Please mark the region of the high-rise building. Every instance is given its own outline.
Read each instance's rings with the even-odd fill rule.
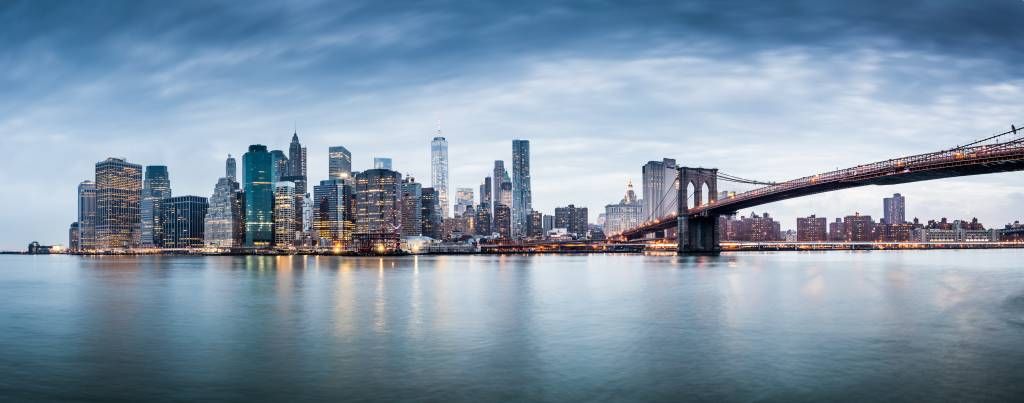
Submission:
[[[900,193],[896,193],[890,198],[883,198],[883,224],[905,224],[905,198]]]
[[[373,159],[374,165],[374,169],[381,169],[392,170],[392,159],[388,157],[376,157]]]
[[[855,242],[869,242],[875,240],[875,223],[870,215],[862,215],[856,213],[852,216],[846,216],[844,219],[844,225],[846,233],[846,241]]]
[[[235,158],[229,154],[226,161],[225,168],[225,177],[237,182],[237,167]]]
[[[242,196],[238,182],[229,176],[220,178],[215,186],[214,192],[210,198],[206,216],[204,222],[204,238],[207,245],[220,248],[226,248],[241,247],[244,243],[244,228]],[[229,157],[228,164],[232,164],[234,159]]]
[[[642,167],[643,193],[643,209],[646,215],[646,220],[656,220],[670,215],[677,212],[678,202],[678,190],[675,180],[677,175],[675,159],[666,158],[661,161],[650,161]]]
[[[80,183],[78,187],[78,209],[79,239],[78,243],[80,250],[92,250],[96,248],[96,216],[97,212],[96,199],[96,187],[93,181],[86,180]]]
[[[294,182],[282,181],[275,183],[274,190],[274,245],[279,248],[293,247],[297,228],[295,221],[296,219],[296,207],[295,186]]]
[[[497,204],[495,207],[494,218],[495,226],[495,230],[501,238],[511,239],[512,235],[511,231],[512,219],[511,215],[512,215],[510,207],[503,204]]]
[[[816,215],[812,215],[808,217],[801,217],[797,218],[797,232],[796,236],[798,242],[823,242],[828,240],[827,229],[828,229],[827,220],[825,217],[816,217]]]
[[[491,228],[492,218],[490,212],[490,206],[485,204],[480,204],[475,211],[476,217],[474,221],[474,230],[476,235],[481,236],[490,236],[492,233],[492,226]]]
[[[358,250],[364,252],[390,252],[398,249],[400,236],[401,222],[401,173],[386,169],[370,169],[357,174],[355,192],[357,209],[355,214],[356,228],[354,236],[354,241]]]
[[[527,230],[526,235],[527,237],[536,238],[543,237],[544,233],[543,222],[543,214],[538,211],[532,211],[529,215],[529,219],[527,223]]]
[[[162,245],[162,235],[163,227],[160,222],[161,201],[172,196],[167,166],[146,166],[140,207],[141,227],[141,246],[147,248],[158,247]]]
[[[640,200],[636,197],[631,180],[628,181],[624,197],[618,204],[610,204],[605,206],[605,214],[604,233],[610,235],[618,234],[626,230],[637,227],[644,221],[643,210],[643,206]]]
[[[554,227],[554,216],[552,215],[543,215],[542,220],[542,226],[544,231],[546,232],[551,231]]]
[[[313,203],[313,229],[318,245],[325,247],[349,247],[352,241],[352,233],[355,227],[353,209],[353,189],[352,184],[355,180],[329,179],[320,182],[319,186],[314,186]]]
[[[454,216],[462,216],[466,210],[474,205],[474,192],[472,188],[457,188],[455,197]]]
[[[265,146],[257,144],[249,147],[248,151],[243,157],[246,226],[245,235],[245,247],[267,247],[273,243],[273,209],[274,205],[273,182],[273,173],[275,169],[275,159]]]
[[[402,196],[401,200],[402,206],[402,224],[401,235],[406,237],[422,235],[423,228],[422,215],[422,185],[410,176],[406,176],[402,182]]]
[[[270,151],[272,158],[272,181],[275,182],[281,181],[283,177],[288,175],[288,169],[289,163],[288,158],[282,150],[273,150]]]
[[[286,175],[281,177],[281,181],[293,182],[294,186],[294,209],[293,232],[300,232],[304,231],[303,220],[303,208],[308,191],[307,168],[307,149],[300,144],[296,131],[290,141],[288,158],[287,162],[288,166]]]
[[[208,201],[206,197],[192,196],[177,196],[163,199],[160,205],[160,211],[162,230],[161,248],[184,248],[203,247],[205,240],[205,219],[208,209]]]
[[[558,207],[555,209],[554,222],[554,228],[565,228],[568,233],[578,236],[585,236],[588,232],[589,228],[588,221],[588,207],[577,207],[570,203],[567,207]]]
[[[829,223],[829,227],[828,240],[832,242],[841,242],[846,241],[846,231],[845,224],[841,218],[836,218],[835,222]]]
[[[440,136],[440,129],[438,129],[438,136],[434,137],[431,143],[431,186],[437,195],[441,211],[441,218],[449,218],[449,199],[448,182],[449,178],[448,163],[448,144],[445,138]]]
[[[526,228],[532,207],[532,199],[530,169],[530,149],[528,140],[518,140],[513,140],[512,147],[512,194],[513,198],[512,202],[513,220],[512,228],[513,238],[519,238],[526,235]]]
[[[69,226],[68,239],[68,246],[69,250],[76,252],[81,251],[80,243],[80,227],[79,222],[74,222]]]
[[[491,177],[485,177],[483,181],[480,186],[480,202],[479,206],[483,206],[485,209],[489,210],[493,207],[493,203],[492,194],[493,190],[492,181]]]
[[[421,188],[421,207],[422,235],[436,239],[442,239],[442,225],[444,220],[442,214],[440,206],[439,195],[434,188]]]
[[[142,165],[128,163],[125,159],[109,158],[96,164],[95,178],[96,196],[96,248],[107,250],[128,249],[140,246],[140,205],[142,189]]]
[[[329,179],[349,179],[353,178],[351,160],[351,154],[344,146],[333,146],[329,148]]]
[[[502,195],[502,185],[507,174],[504,167],[504,161],[500,160],[496,160],[494,163],[493,175],[492,177],[493,191],[491,195],[492,199],[492,207],[502,203],[503,198]]]

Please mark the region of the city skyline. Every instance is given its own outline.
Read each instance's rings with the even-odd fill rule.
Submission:
[[[490,172],[494,160],[512,161],[511,139],[530,139],[532,207],[547,214],[568,203],[596,209],[620,199],[624,180],[641,184],[640,165],[673,157],[679,165],[716,167],[740,176],[775,180],[954,145],[1000,131],[1020,119],[1024,81],[1013,66],[1021,51],[1009,46],[1024,5],[1014,2],[957,7],[948,2],[916,3],[917,13],[868,2],[856,5],[804,7],[801,28],[775,25],[785,17],[763,8],[750,7],[706,27],[692,27],[679,23],[715,14],[714,6],[634,8],[608,26],[597,12],[573,7],[539,7],[539,17],[496,27],[493,31],[459,24],[442,34],[423,35],[437,20],[463,22],[476,11],[458,6],[435,11],[412,6],[399,25],[370,4],[348,15],[338,10],[282,6],[287,18],[273,5],[240,16],[236,9],[218,7],[200,17],[183,12],[151,15],[145,3],[119,13],[78,19],[76,7],[61,8],[27,26],[18,21],[45,11],[29,2],[3,6],[1,16],[7,54],[0,80],[8,90],[0,98],[0,143],[18,151],[0,165],[11,190],[0,197],[9,206],[28,196],[33,202],[17,214],[0,215],[0,223],[20,231],[0,234],[0,249],[21,249],[25,242],[65,243],[67,224],[75,220],[76,186],[90,177],[94,164],[114,155],[143,166],[168,165],[175,195],[210,196],[226,154],[241,156],[251,143],[285,151],[295,123],[308,151],[308,179],[311,184],[327,178],[327,147],[341,145],[352,151],[353,169],[368,169],[374,156],[390,155],[401,172],[430,179],[429,144],[437,117],[444,119],[450,159],[449,188],[474,187]],[[1024,194],[1019,175],[1012,173],[834,192],[760,207],[786,223],[811,213],[829,217],[869,208],[878,216],[877,198],[899,192],[915,202],[918,217],[975,216],[992,225],[1019,220]],[[368,52],[359,65],[337,70],[337,59]],[[948,22],[943,32],[919,31],[937,14]],[[581,28],[572,38],[554,34],[567,23]],[[202,41],[212,27],[224,26],[228,33]],[[503,14],[534,15],[534,9],[510,7]],[[542,41],[518,35],[524,30],[539,32]],[[79,30],[74,37],[58,28],[69,23]],[[65,77],[56,85],[43,83],[53,74]],[[486,32],[484,47],[468,39]],[[745,27],[739,21],[763,21],[765,25]],[[173,36],[169,26],[188,20]],[[460,79],[451,77],[451,66],[459,66]],[[531,52],[513,50],[529,42]],[[498,18],[482,12],[483,22]],[[402,55],[399,62],[381,54]]]

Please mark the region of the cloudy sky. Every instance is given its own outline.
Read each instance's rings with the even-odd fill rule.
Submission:
[[[511,160],[511,139],[531,140],[534,208],[547,212],[569,203],[591,207],[592,221],[603,205],[621,199],[627,178],[638,182],[645,161],[670,157],[687,166],[715,167],[739,177],[780,180],[896,156],[938,150],[1024,124],[1024,4],[1021,0],[640,2],[634,1],[396,2],[374,1],[217,2],[86,2],[8,1],[0,3],[0,144],[7,153],[0,161],[1,249],[20,249],[30,241],[66,244],[67,225],[76,220],[76,184],[92,177],[95,162],[116,155],[139,164],[168,164],[174,193],[210,196],[227,154],[241,155],[254,142],[285,150],[294,124],[309,152],[310,181],[327,178],[327,147],[342,144],[353,152],[355,169],[369,168],[375,155],[393,157],[396,169],[429,182],[429,144],[439,125],[450,142],[451,187],[477,187],[496,159]],[[833,217],[855,211],[880,216],[882,196],[899,191],[908,197],[908,217],[977,217],[989,226],[1024,218],[1024,174],[1012,173],[829,193],[763,206],[787,228],[795,227],[795,217],[812,213]],[[720,189],[749,189],[722,183]]]

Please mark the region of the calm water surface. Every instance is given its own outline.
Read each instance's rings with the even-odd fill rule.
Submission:
[[[1024,397],[1024,250],[733,254],[710,258],[622,255],[558,256],[458,256],[383,258],[287,257],[140,257],[0,256],[0,401],[308,401],[675,401],[686,400],[773,401],[872,400],[876,401],[1013,400]]]

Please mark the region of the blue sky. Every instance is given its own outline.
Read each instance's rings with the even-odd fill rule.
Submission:
[[[352,150],[356,170],[370,167],[374,156],[393,157],[395,169],[429,182],[429,144],[439,123],[450,144],[451,187],[477,187],[496,159],[510,160],[512,138],[531,139],[534,207],[545,212],[569,203],[591,207],[592,221],[603,205],[621,199],[627,177],[639,183],[640,167],[649,160],[671,157],[688,166],[717,167],[736,176],[780,180],[894,156],[938,150],[1024,123],[1023,29],[1024,2],[1016,0],[939,1],[884,1],[530,2],[215,2],[86,2],[18,1],[0,3],[0,141],[8,156],[0,160],[2,199],[0,249],[20,249],[31,240],[66,244],[66,226],[75,220],[75,186],[92,175],[94,162],[119,155],[139,164],[168,164],[174,193],[210,196],[227,154],[241,155],[254,142],[285,150],[294,124],[309,152],[310,181],[327,178],[327,147],[341,144]],[[880,216],[881,197],[898,191],[907,196],[909,217],[977,217],[991,227],[1024,217],[1024,184],[1020,172],[830,193],[763,206],[790,228],[798,215],[838,216],[855,211]],[[724,183],[719,188],[746,189]]]

